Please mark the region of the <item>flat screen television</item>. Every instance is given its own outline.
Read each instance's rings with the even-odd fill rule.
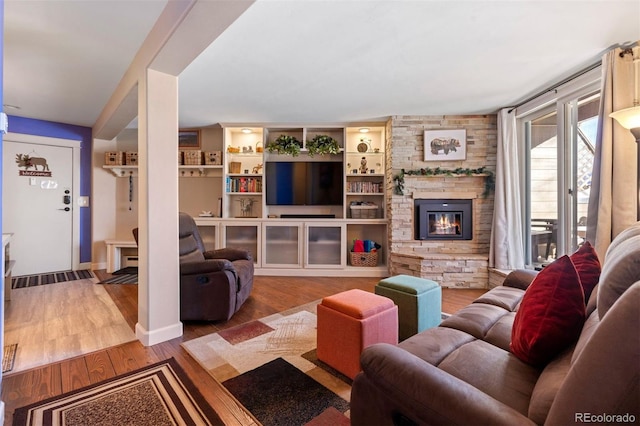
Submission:
[[[343,205],[343,166],[341,162],[266,162],[265,170],[266,200],[266,205]]]

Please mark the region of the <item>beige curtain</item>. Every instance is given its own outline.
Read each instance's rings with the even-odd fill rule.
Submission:
[[[603,55],[602,66],[601,97],[599,119],[587,221],[587,238],[595,247],[602,261],[610,243],[614,237],[629,225],[636,222],[637,166],[637,145],[630,131],[622,127],[609,116],[611,112],[633,106],[634,94],[634,75],[633,58],[631,54],[620,56],[622,49],[616,48]],[[640,48],[636,46],[633,51],[635,58],[640,56]]]
[[[491,267],[499,269],[516,269],[524,267],[524,248],[522,231],[523,227],[520,186],[521,179],[518,160],[519,156],[518,151],[515,111],[504,108],[498,114],[497,126],[498,130],[497,163],[496,167],[495,184],[494,212],[492,225],[489,263]]]

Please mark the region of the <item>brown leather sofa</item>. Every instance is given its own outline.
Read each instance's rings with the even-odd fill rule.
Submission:
[[[365,349],[361,357],[362,372],[354,378],[351,397],[351,421],[353,425],[421,424],[446,425],[511,425],[530,424],[563,425],[589,423],[639,423],[640,419],[640,221],[618,235],[612,243],[604,258],[598,284],[591,294],[586,307],[586,319],[576,341],[568,342],[568,347],[543,366],[532,366],[522,361],[510,351],[511,334],[515,316],[526,289],[535,275],[532,271],[513,271],[501,286],[491,290],[471,304],[442,322],[440,326],[415,335],[396,346],[380,344]]]
[[[193,218],[185,213],[179,213],[179,220],[180,286],[180,311],[181,320],[215,321],[230,319],[240,308],[250,295],[253,286],[254,264],[252,257],[248,251],[230,248],[225,248],[209,251],[205,251],[203,242]]]

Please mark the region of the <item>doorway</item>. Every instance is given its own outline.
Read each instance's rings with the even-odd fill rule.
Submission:
[[[29,275],[79,269],[79,208],[76,201],[79,195],[79,158],[80,142],[76,141],[28,135],[8,133],[4,138],[3,149],[3,232],[12,233],[12,258],[17,259],[13,271],[14,276]]]

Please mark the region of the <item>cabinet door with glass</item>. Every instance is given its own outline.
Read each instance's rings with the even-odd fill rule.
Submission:
[[[345,266],[345,261],[346,251],[343,238],[345,231],[344,224],[337,224],[329,222],[319,222],[315,223],[305,223],[305,253],[304,266],[307,268],[332,268]]]
[[[228,248],[234,248],[248,250],[251,254],[256,265],[259,266],[261,261],[261,254],[259,250],[259,242],[261,239],[261,224],[258,222],[243,222],[241,223],[223,223],[221,227],[222,229],[222,235],[223,247]]]
[[[266,268],[300,268],[302,265],[302,240],[303,230],[302,223],[297,223],[287,222],[286,224],[268,223],[263,223],[262,236],[262,251],[263,255],[262,266]]]

